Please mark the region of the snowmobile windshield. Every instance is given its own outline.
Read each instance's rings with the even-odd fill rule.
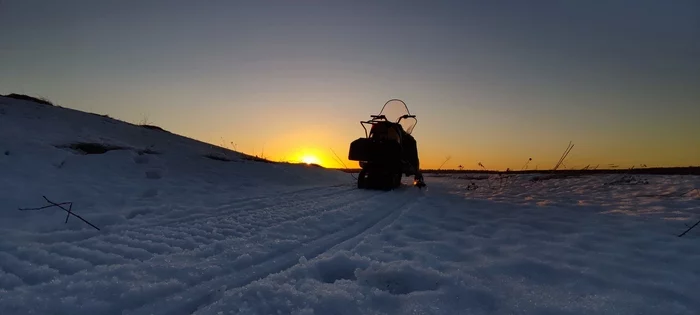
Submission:
[[[402,118],[406,115],[410,115],[409,111],[406,104],[402,101],[397,99],[392,99],[385,104],[380,113],[380,115],[384,115],[388,121],[395,122],[399,122],[406,133],[411,134],[417,122],[416,117]]]

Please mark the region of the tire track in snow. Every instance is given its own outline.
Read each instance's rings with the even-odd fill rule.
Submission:
[[[302,253],[312,253],[312,255],[302,255],[308,262],[324,256],[332,256],[339,251],[352,250],[362,243],[369,235],[378,234],[389,228],[400,218],[417,205],[420,205],[420,201],[424,199],[426,195],[421,195],[412,200],[403,203],[379,220],[367,226],[358,233],[338,242],[334,245],[319,248],[314,254],[314,248],[307,250],[301,250]],[[210,294],[206,302],[200,305],[190,313],[181,313],[184,314],[197,314],[201,310],[205,313],[209,313],[203,310],[212,305],[222,298],[224,294],[231,294],[245,289],[245,287],[253,283],[284,272],[291,269],[300,264],[300,259],[295,262],[289,264],[283,268],[267,273],[263,276],[239,286],[224,290],[217,291],[215,294]],[[348,230],[344,230],[333,234],[345,233]],[[353,226],[348,229],[356,230],[357,226]],[[323,240],[315,240],[310,243],[317,243]],[[292,254],[298,252],[289,252]],[[289,259],[294,257],[285,257]]]
[[[184,235],[192,236],[193,231],[202,229],[208,225],[202,223],[193,227],[185,225],[167,226],[145,229],[123,231],[119,233],[109,232],[77,242],[53,242],[48,244],[24,243],[28,246],[35,246],[52,254],[72,259],[79,259],[94,265],[74,274],[66,275],[44,265],[45,272],[40,275],[31,275],[25,271],[30,266],[35,266],[31,262],[22,260],[9,252],[4,252],[13,263],[3,268],[8,277],[18,278],[21,282],[13,281],[12,286],[17,290],[9,291],[7,297],[30,294],[47,290],[57,292],[44,298],[51,300],[71,295],[88,293],[86,298],[100,300],[99,292],[112,289],[115,284],[97,279],[111,278],[116,280],[126,276],[123,283],[128,283],[133,272],[151,274],[156,287],[162,284],[168,286],[173,285],[171,289],[154,292],[150,300],[179,292],[176,286],[186,286],[181,290],[186,290],[187,286],[208,281],[218,276],[210,271],[196,273],[183,282],[172,284],[169,273],[158,269],[173,270],[173,266],[163,262],[183,260],[188,263],[174,267],[177,272],[194,272],[212,258],[220,265],[232,264],[220,252],[230,243],[241,244],[234,249],[245,251],[247,242],[251,239],[266,239],[269,232],[284,229],[284,225],[294,224],[298,221],[308,221],[326,212],[345,211],[359,208],[358,203],[367,203],[384,194],[380,192],[371,192],[353,190],[358,193],[346,193],[340,198],[335,194],[324,199],[309,197],[312,201],[296,202],[297,195],[281,198],[274,196],[269,198],[278,204],[258,211],[268,211],[268,218],[261,224],[255,222],[260,216],[245,216],[251,225],[243,237],[211,242],[173,253],[154,253],[138,246],[138,240],[160,239],[161,244],[180,244]],[[130,301],[110,301],[111,306],[102,306],[99,313],[120,313],[122,309],[135,309],[150,301],[135,299]],[[66,292],[59,288],[76,283],[75,290],[94,282],[95,287],[89,293],[84,291]],[[266,258],[282,254],[273,252],[256,260],[264,262]],[[234,227],[241,223],[236,220],[230,220],[225,223]],[[209,239],[207,234],[200,234],[199,238]]]
[[[124,315],[149,314],[190,314],[213,303],[227,291],[241,288],[251,283],[288,269],[298,264],[301,257],[312,259],[323,254],[353,247],[363,240],[368,234],[378,231],[391,224],[403,214],[408,205],[412,204],[417,200],[402,200],[397,206],[378,211],[387,204],[381,203],[365,211],[368,215],[358,218],[350,225],[337,231],[304,241],[291,249],[280,252],[273,252],[258,258],[254,263],[233,273],[194,285],[186,291],[166,298],[160,301],[135,310],[123,312]]]
[[[63,256],[64,260],[78,259],[85,260],[83,253],[77,257],[66,251],[56,252],[54,244],[71,244],[70,246],[91,251],[98,255],[115,255],[126,261],[143,262],[162,254],[167,254],[168,247],[186,250],[194,250],[227,239],[227,236],[210,231],[210,225],[208,221],[229,217],[236,213],[243,213],[233,221],[223,224],[236,230],[242,224],[253,224],[257,220],[256,213],[267,212],[272,216],[276,216],[274,212],[290,208],[301,208],[305,210],[295,211],[287,217],[278,216],[247,228],[236,237],[253,234],[273,224],[280,219],[287,221],[297,217],[311,215],[316,209],[313,205],[335,199],[338,195],[347,194],[351,189],[334,190],[345,185],[324,186],[332,190],[316,191],[325,187],[317,187],[300,189],[278,195],[263,197],[240,198],[246,202],[242,205],[232,203],[214,208],[216,210],[205,210],[209,213],[221,209],[233,208],[234,210],[210,214],[193,222],[189,221],[187,217],[177,219],[161,225],[153,224],[149,226],[140,225],[118,230],[108,230],[104,233],[95,234],[91,233],[75,232],[84,234],[71,236],[68,243],[62,242],[62,236],[52,237],[52,233],[45,233],[41,236],[50,242],[29,244],[27,245],[43,249],[57,256]],[[17,257],[13,254],[18,248],[12,246],[5,251],[19,261],[23,261],[27,263],[45,265],[43,262],[37,262],[31,257]],[[163,237],[160,241],[155,242],[152,235],[159,232],[177,234],[172,237]],[[266,199],[268,203],[266,207],[259,208],[249,201]],[[339,206],[348,202],[343,200],[328,204],[331,208]],[[45,281],[31,281],[32,286],[53,280],[47,277]],[[348,194],[347,198],[353,198],[352,194]],[[59,230],[58,235],[66,232]],[[309,192],[314,192],[309,196],[305,196]],[[188,240],[183,243],[183,236]]]
[[[136,226],[146,228],[154,226],[161,226],[182,223],[189,224],[195,222],[205,221],[212,218],[216,218],[229,215],[256,208],[261,206],[257,202],[268,202],[263,204],[262,207],[269,207],[282,200],[287,200],[291,198],[299,198],[303,200],[312,199],[311,196],[316,198],[325,198],[353,191],[345,185],[332,185],[301,189],[279,193],[275,193],[272,199],[269,194],[259,196],[236,199],[219,206],[202,211],[195,212],[184,210],[185,214],[181,216],[173,217],[171,213],[152,218],[144,219],[147,223]],[[305,195],[309,192],[313,192],[310,197]],[[334,190],[337,188],[344,188],[346,189]]]
[[[356,197],[350,194],[339,200],[334,193],[332,197],[310,201],[302,201],[288,204],[277,201],[275,205],[260,209],[245,209],[243,214],[235,217],[227,213],[209,217],[208,221],[188,222],[179,223],[175,226],[169,225],[157,226],[150,229],[138,229],[128,232],[133,233],[132,238],[139,237],[146,235],[158,233],[176,233],[189,239],[195,244],[190,249],[211,245],[232,238],[219,232],[222,226],[226,229],[233,230],[234,238],[249,237],[267,228],[275,226],[279,223],[293,221],[301,218],[315,215],[322,212],[357,202]],[[161,243],[174,247],[181,247],[175,242],[181,242],[182,238],[171,237],[162,239]],[[296,211],[287,211],[291,208]],[[217,224],[219,227],[212,226]],[[147,235],[144,239],[148,239]]]
[[[126,221],[106,226],[100,226],[102,231],[94,231],[89,227],[79,230],[70,230],[60,229],[44,232],[32,232],[12,231],[22,238],[17,241],[31,241],[42,244],[50,244],[68,241],[80,241],[103,235],[107,232],[112,233],[143,228],[149,228],[175,224],[186,224],[237,213],[244,211],[274,206],[274,202],[278,202],[295,198],[302,200],[315,200],[319,198],[325,198],[352,191],[351,187],[346,184],[307,187],[288,191],[276,192],[255,196],[234,199],[216,207],[200,207],[196,212],[192,212],[192,207],[161,210],[161,214],[149,207],[139,208],[126,215]],[[137,219],[139,214],[145,216],[149,214],[154,214],[154,216]]]
[[[132,263],[137,262],[143,262],[163,254],[167,254],[167,246],[191,250],[210,245],[226,238],[222,235],[218,235],[209,232],[207,222],[203,220],[199,222],[176,222],[176,226],[155,225],[149,228],[138,226],[127,229],[95,234],[81,234],[87,236],[82,239],[73,236],[69,238],[70,244],[61,240],[65,231],[56,232],[59,236],[52,237],[52,233],[45,233],[44,237],[53,241],[45,243],[31,243],[24,245],[46,251],[61,261],[68,261],[77,259],[86,260],[94,265],[84,270],[89,270],[97,264],[91,262],[105,260],[96,256],[117,256],[123,261]],[[263,208],[255,208],[253,203],[248,207],[236,207],[236,203],[218,207],[214,209],[234,208],[237,212],[246,212],[250,214],[238,217],[234,222],[229,222],[228,226],[254,222],[252,216],[257,212],[268,212],[288,208],[286,204],[289,198],[302,198],[289,202],[292,207],[303,207],[332,198],[349,191],[344,189],[338,191],[334,189],[342,186],[329,186],[332,190],[315,191],[318,187],[296,190],[272,197],[268,195],[267,199],[272,201],[270,206]],[[18,256],[20,247],[7,245],[3,250],[4,254],[10,255],[13,267],[19,264],[44,266],[53,269],[50,263],[37,257],[24,255]],[[179,234],[172,237],[164,237],[156,244],[147,236],[155,231],[164,231]],[[41,278],[31,277],[30,285],[37,285],[51,281],[56,278],[48,277]],[[207,219],[223,218],[230,216],[233,210],[212,215],[208,215]],[[266,227],[272,221],[268,220],[248,231],[256,232]],[[75,249],[71,251],[57,250],[56,244],[67,244]],[[86,251],[94,253],[96,259],[88,259],[85,255]],[[187,246],[182,244],[182,236],[191,239]],[[62,271],[54,274],[58,277],[73,274]],[[310,215],[305,211],[294,211],[298,215]],[[242,198],[242,200],[265,199],[265,197],[255,197],[253,198]],[[312,192],[311,197],[301,196],[297,194]],[[21,278],[24,272],[17,275]],[[309,207],[312,212],[315,208]]]
[[[252,232],[256,232],[261,228],[269,226],[269,223],[277,221],[282,222],[313,214],[317,208],[335,208],[347,204],[358,202],[355,195],[349,194],[349,189],[319,196],[302,196],[301,199],[295,200],[270,198],[270,203],[259,207],[256,205],[251,205],[248,207],[239,207],[233,206],[234,210],[211,215],[191,221],[187,220],[172,222],[155,226],[159,229],[168,228],[183,228],[198,227],[197,231],[214,230],[213,225],[222,225],[226,227],[239,226],[244,226],[244,229],[238,229],[237,232],[244,235]],[[290,212],[290,208],[296,210]],[[321,204],[323,207],[316,207]],[[209,237],[209,234],[204,235]]]

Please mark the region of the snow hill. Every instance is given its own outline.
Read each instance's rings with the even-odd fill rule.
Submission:
[[[257,162],[249,157],[154,128],[133,125],[106,117],[34,102],[0,97],[0,314],[428,314],[697,314],[700,309],[700,228],[677,236],[700,218],[700,179],[696,176],[637,176],[601,175],[532,181],[532,176],[428,176],[428,190],[418,190],[408,185],[391,192],[357,190],[349,174],[310,166]],[[74,212],[94,227],[56,207],[35,210],[19,210],[47,206],[44,196]]]
[[[3,188],[4,207],[16,208],[43,201],[42,194],[54,200],[75,202],[79,212],[91,211],[91,218],[98,223],[113,224],[139,207],[166,202],[174,204],[207,198],[229,198],[234,195],[246,195],[276,186],[295,187],[301,185],[324,185],[352,180],[347,174],[304,165],[256,163],[252,157],[160,130],[126,123],[109,117],[26,101],[0,97],[0,168],[3,172],[0,182]],[[35,228],[37,223],[24,220],[37,214],[0,212],[1,227],[16,227],[26,221]],[[66,226],[47,222],[47,227],[65,230]],[[81,150],[93,151],[101,154],[86,154]],[[77,222],[69,227],[82,228]]]

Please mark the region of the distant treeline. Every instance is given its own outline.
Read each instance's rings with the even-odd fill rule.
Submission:
[[[467,173],[476,174],[558,174],[566,175],[599,174],[628,174],[651,175],[700,175],[700,166],[692,166],[690,167],[668,167],[646,168],[618,169],[597,169],[577,170],[573,169],[561,170],[520,170],[516,171],[476,170],[447,170],[427,169],[421,171],[425,174],[463,174]],[[349,173],[357,173],[361,169],[337,169]]]

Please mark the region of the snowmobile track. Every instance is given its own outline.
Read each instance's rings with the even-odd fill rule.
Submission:
[[[302,189],[266,197],[256,197],[251,199],[269,200],[270,206],[258,208],[263,205],[253,203],[240,207],[235,202],[228,205],[236,211],[223,211],[215,215],[215,210],[206,210],[212,215],[192,221],[187,218],[161,225],[143,225],[131,226],[125,225],[120,229],[104,229],[100,232],[72,231],[59,231],[34,234],[27,239],[14,243],[9,240],[0,240],[0,248],[5,258],[0,259],[0,271],[4,273],[14,275],[19,281],[10,288],[27,285],[34,286],[69,277],[78,272],[89,274],[95,272],[95,267],[116,264],[132,265],[144,263],[163,255],[175,255],[191,252],[205,252],[217,247],[219,242],[234,238],[246,238],[253,237],[265,230],[276,227],[286,222],[291,222],[345,206],[350,206],[358,202],[357,196],[348,193],[351,189],[335,190],[343,186],[327,186]],[[33,275],[29,271],[38,267],[43,270]],[[300,210],[286,213],[291,208]],[[82,268],[69,267],[71,263]],[[227,209],[227,207],[218,207],[214,209]],[[211,227],[216,223],[220,227]],[[234,212],[242,215],[233,216]]]
[[[331,254],[337,251],[354,247],[362,241],[367,235],[379,231],[392,223],[406,211],[416,200],[410,198],[400,203],[395,207],[384,209],[380,206],[374,211],[369,211],[368,215],[358,218],[350,225],[343,229],[298,244],[291,249],[259,257],[250,265],[233,273],[202,282],[189,288],[184,292],[180,292],[174,296],[170,296],[156,303],[123,313],[124,315],[149,314],[192,314],[217,301],[221,296],[227,292],[240,289],[254,282],[274,274],[282,272],[298,264],[301,257],[310,260],[325,254]],[[377,192],[373,197],[388,194],[391,192]],[[182,296],[188,297],[186,301],[182,301]],[[218,290],[212,292],[212,288],[218,288]],[[372,197],[364,201],[371,201]]]
[[[256,197],[261,203],[231,202],[226,205],[202,209],[209,216],[192,220],[188,217],[174,217],[182,220],[160,225],[125,225],[95,233],[84,230],[70,230],[28,234],[18,242],[0,241],[3,256],[0,260],[0,274],[11,281],[2,285],[5,297],[0,297],[0,305],[21,296],[34,295],[49,291],[54,292],[45,299],[60,301],[87,286],[92,288],[85,298],[101,300],[102,292],[110,292],[131,281],[143,282],[144,288],[134,288],[134,292],[148,289],[148,294],[126,294],[99,306],[92,311],[102,314],[188,314],[214,303],[223,292],[241,288],[255,281],[290,268],[297,264],[302,256],[310,259],[357,245],[368,235],[390,224],[404,212],[406,205],[416,200],[413,189],[399,190],[391,192],[359,190],[343,185],[333,187],[306,189],[292,192]],[[5,305],[0,310],[22,309],[22,305]]]
[[[327,192],[319,193],[316,189],[329,188],[335,188],[339,186],[328,186],[312,189],[307,189],[286,193],[278,194],[271,198],[269,195],[261,197],[247,198],[235,201],[219,207],[208,210],[206,212],[196,211],[188,211],[187,215],[166,219],[152,223],[136,226],[133,228],[144,228],[168,226],[180,224],[190,224],[204,222],[240,213],[247,213],[247,215],[254,215],[249,211],[260,212],[280,206],[279,205],[280,201],[288,201],[291,197],[303,199],[298,201],[299,205],[314,203],[353,191],[355,188],[347,188],[339,190],[334,190]],[[315,192],[310,197],[304,194],[310,191]],[[257,202],[263,202],[261,205]]]
[[[281,203],[285,203],[285,207],[294,206],[306,207],[323,200],[328,199],[356,190],[351,185],[331,185],[310,187],[277,193],[272,196],[268,194],[253,197],[239,198],[217,207],[208,209],[194,209],[190,208],[173,210],[164,214],[159,214],[143,219],[138,223],[128,220],[124,223],[115,224],[101,227],[102,231],[84,230],[66,230],[27,234],[27,239],[43,244],[51,244],[62,241],[68,238],[76,242],[83,241],[93,238],[98,238],[111,233],[143,232],[151,234],[164,227],[180,225],[190,226],[215,220],[242,213],[247,217],[263,212],[278,208]],[[56,233],[63,234],[59,241],[52,236]]]

